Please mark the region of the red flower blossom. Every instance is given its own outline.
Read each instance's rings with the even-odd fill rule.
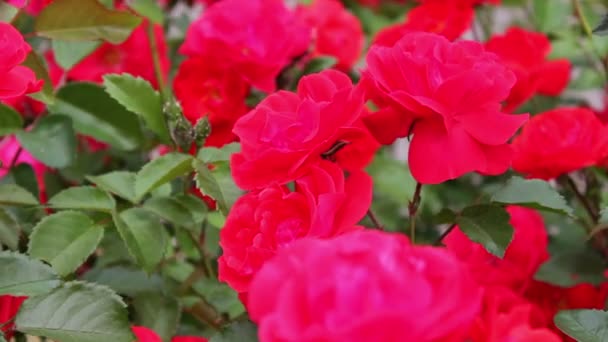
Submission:
[[[608,130],[595,115],[591,110],[583,108],[559,108],[534,116],[513,141],[514,156],[513,167],[516,171],[522,173],[531,178],[552,179],[569,172],[601,163],[608,155]]]
[[[14,27],[9,24],[0,22],[0,101],[10,100],[19,97],[28,93],[33,93],[39,91],[42,86],[42,81],[37,80],[33,71],[25,67],[20,65],[26,58],[31,48],[24,40],[21,34]]]
[[[495,55],[485,52],[481,44],[470,41],[450,42],[442,36],[426,33],[413,33],[405,35],[394,47],[372,46],[367,58],[368,67],[363,80],[369,91],[369,95],[380,108],[390,107],[398,118],[392,121],[402,123],[408,130],[395,130],[414,133],[409,152],[409,162],[411,171],[415,179],[422,183],[433,184],[456,178],[473,171],[493,175],[504,173],[511,164],[512,151],[507,141],[527,119],[527,115],[509,115],[501,112],[501,101],[506,98],[515,80],[513,73],[500,63]],[[375,131],[379,141],[392,140],[382,131]]]
[[[193,125],[202,117],[207,117],[212,127],[211,134],[206,141],[206,146],[221,146],[237,139],[232,130],[235,122],[248,111],[245,100],[249,92],[249,86],[241,76],[232,69],[219,67],[200,57],[194,57],[188,59],[181,64],[174,80],[174,89],[175,95],[181,104],[186,117]]]
[[[234,69],[256,88],[268,92],[274,91],[276,87],[275,80],[281,71],[285,67],[296,57],[305,53],[310,41],[310,29],[296,17],[284,4],[282,0],[223,0],[212,5],[204,11],[202,16],[188,28],[186,40],[179,51],[188,56],[204,56],[208,63],[225,66]]]
[[[348,170],[358,170],[370,162],[378,145],[360,121],[360,116],[363,110],[363,92],[358,88],[354,88],[348,76],[336,70],[326,70],[318,74],[312,74],[301,79],[296,93],[280,91],[267,97],[253,110],[238,120],[233,131],[240,139],[243,152],[232,154],[231,165],[233,177],[237,185],[244,189],[253,189],[275,184],[283,184],[296,179],[307,173],[310,168],[324,159],[334,160]]]
[[[365,40],[360,22],[358,18],[345,9],[343,5],[337,0],[315,0],[312,4],[305,6],[303,5],[299,6],[296,13],[313,28],[314,49],[313,56],[326,55],[335,57],[338,61],[336,67],[343,70],[351,69],[358,59],[361,54]]]
[[[337,165],[325,161],[320,167],[314,167],[308,175],[296,181],[296,191],[290,192],[285,186],[274,186],[246,194],[235,203],[220,234],[220,244],[224,252],[219,261],[219,279],[226,282],[238,292],[247,292],[252,278],[267,260],[279,250],[299,239],[308,236],[324,238],[332,237],[357,228],[354,226],[364,216],[371,202],[372,190],[371,178],[361,171],[351,173],[345,183],[343,172]]]
[[[162,342],[162,339],[152,330],[146,327],[142,326],[132,326],[131,329],[138,339],[137,342]],[[192,336],[176,336],[171,339],[171,342],[207,342],[207,338]]]
[[[0,336],[4,335],[7,340],[11,339],[13,335],[14,322],[12,322],[22,304],[28,297],[18,297],[7,295],[2,295],[0,298]]]
[[[265,342],[284,341],[323,341],[327,342],[350,341],[376,341],[391,342],[414,341],[463,341],[480,307],[481,291],[464,266],[446,250],[439,248],[411,246],[403,235],[368,230],[345,234],[331,240],[303,239],[282,250],[261,269],[252,282],[249,298],[248,309],[253,320],[258,323],[260,340]]]
[[[547,251],[548,241],[546,229],[541,215],[534,210],[510,205],[507,209],[511,217],[510,222],[514,229],[514,236],[505,253],[504,258],[501,259],[488,253],[481,245],[470,240],[457,227],[444,240],[445,246],[463,261],[468,264],[480,283],[495,285],[502,285],[519,291],[529,284],[540,265],[550,257]]]
[[[504,110],[511,113],[537,93],[550,96],[558,96],[568,84],[570,77],[571,64],[566,58],[552,61],[546,60],[551,50],[550,40],[542,33],[528,31],[515,27],[510,29],[503,35],[497,35],[490,38],[486,44],[486,49],[499,55],[505,64],[510,67],[517,77],[517,81],[506,101]]]

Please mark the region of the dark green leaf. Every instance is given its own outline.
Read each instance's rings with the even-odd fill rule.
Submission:
[[[17,250],[18,248],[19,237],[20,231],[18,223],[10,216],[6,210],[0,208],[0,244],[2,244],[13,250]]]
[[[52,104],[54,101],[54,95],[53,84],[46,67],[43,61],[40,56],[39,57],[33,49],[28,55],[26,59],[22,64],[32,70],[35,74],[37,79],[40,79],[44,81],[43,87],[41,91],[37,93],[33,94],[29,94],[29,96],[48,104]]]
[[[41,12],[37,18],[35,28],[38,34],[47,38],[74,41],[93,40],[102,39],[114,44],[122,43],[141,22],[141,18],[124,11],[117,11],[108,9],[95,0],[55,0]]]
[[[135,311],[136,322],[138,326],[144,326],[149,328],[156,332],[161,337],[164,342],[170,342],[172,336],[176,333],[181,311],[180,303],[173,297],[166,296],[159,293],[145,293],[139,295],[134,298],[133,306]]]
[[[25,189],[37,198],[39,198],[39,186],[37,177],[33,168],[30,164],[22,163],[12,167],[9,174],[4,178],[8,180]]]
[[[54,209],[70,209],[93,210],[110,212],[114,209],[116,204],[112,196],[100,189],[92,186],[83,186],[79,187],[72,187],[64,190],[52,197],[48,202]]]
[[[102,267],[106,267],[110,265],[123,264],[134,264],[135,262],[112,221],[111,225],[106,227],[106,231],[102,240],[100,243],[99,248],[101,252],[97,259],[97,266]]]
[[[220,161],[229,161],[232,154],[240,151],[241,147],[240,143],[236,142],[224,145],[220,148],[214,147],[204,147],[199,150],[196,157],[206,163],[214,163]]]
[[[542,210],[546,210],[563,213],[568,215],[572,215],[573,211],[566,201],[548,182],[537,179],[526,180],[520,177],[512,177],[503,188],[493,195],[492,201],[505,204],[515,204]]]
[[[102,189],[117,195],[132,202],[135,202],[135,193],[134,186],[136,174],[131,172],[123,171],[114,171],[109,173],[97,176],[87,176],[87,181],[88,180]]]
[[[223,331],[213,336],[210,340],[210,342],[258,342],[257,333],[257,326],[249,321],[238,321],[233,323],[229,326]]]
[[[70,211],[64,211],[52,215],[45,218],[38,223],[30,236],[30,240],[28,248],[28,253],[33,257],[48,261],[60,275],[66,275],[77,269],[96,248],[103,235],[103,228],[95,224],[90,218],[80,212]]]
[[[164,15],[162,10],[157,1],[153,0],[133,0],[128,2],[130,7],[137,13],[149,19],[153,22],[157,24],[163,24],[164,20]]]
[[[23,120],[20,114],[10,107],[0,103],[0,136],[2,136],[14,133],[22,129],[23,125]]]
[[[0,295],[10,294],[16,296],[32,296],[48,292],[59,285],[60,281],[54,271],[47,265],[37,260],[29,259],[26,255],[5,251],[0,253]]]
[[[168,235],[163,226],[155,215],[141,208],[132,208],[122,212],[119,216],[114,215],[114,221],[121,236],[132,256],[136,259],[137,263],[150,273],[162,259],[168,242]]]
[[[38,205],[39,203],[37,199],[28,191],[21,187],[14,184],[0,184],[0,205]]]
[[[593,30],[593,33],[597,35],[602,36],[608,35],[608,15],[603,15],[601,21]]]
[[[57,114],[63,114],[71,117],[77,132],[91,136],[101,141],[105,142],[118,149],[125,150],[133,150],[141,144],[143,137],[139,121],[135,115],[128,111],[113,99],[100,87],[94,84],[86,83],[70,83],[59,90],[55,103],[48,107],[50,111]]]
[[[74,41],[52,40],[52,46],[55,59],[57,62],[63,69],[68,70],[78,63],[84,58],[94,51],[101,43],[97,41]]]
[[[149,276],[143,271],[134,267],[116,266],[105,268],[95,268],[85,274],[83,278],[85,280],[107,286],[111,288],[118,293],[133,297],[146,292],[155,292],[163,290],[163,280],[157,273]]]
[[[58,115],[44,116],[31,131],[21,131],[15,134],[22,147],[29,152],[38,160],[50,167],[57,168],[63,168],[68,166],[74,161],[76,154],[76,139],[70,118]]]
[[[604,272],[606,265],[601,256],[594,251],[586,248],[583,245],[578,248],[573,248],[556,253],[540,267],[534,277],[537,280],[563,287],[569,287],[583,283],[599,284],[605,281]]]
[[[99,342],[103,341],[122,342],[132,342],[136,340],[131,330],[126,307],[121,298],[108,288],[103,286],[80,282],[71,282],[64,284],[47,294],[29,298],[22,305],[16,319],[16,329],[31,335],[47,337],[51,339],[63,342]]]
[[[154,197],[147,201],[146,201],[143,207],[148,210],[154,213],[163,219],[179,226],[191,227],[195,224],[190,210],[175,199],[170,197]]]
[[[188,155],[174,152],[175,153],[169,153],[153,160],[144,166],[137,174],[135,182],[135,194],[138,201],[142,199],[146,194],[163,184],[185,174],[192,172],[192,157]]]
[[[513,229],[509,222],[510,216],[502,206],[490,205],[476,205],[464,209],[456,221],[461,231],[473,241],[481,244],[490,253],[501,258],[504,256],[505,251],[512,239],[513,235]]]
[[[198,159],[193,161],[193,165],[196,171],[196,178],[195,178],[197,186],[202,193],[216,200],[218,207],[223,214],[227,215],[230,207],[239,196],[241,193],[234,183],[232,179],[227,165],[222,165],[218,162],[215,166],[214,172],[210,171],[207,165]]]
[[[603,342],[608,340],[608,312],[594,309],[581,309],[577,310],[566,310],[558,312],[554,319],[554,323],[559,329],[572,338],[582,342]]]
[[[130,111],[140,116],[144,121],[150,130],[157,134],[165,143],[169,143],[171,140],[162,110],[162,105],[161,98],[158,92],[151,86],[149,82],[139,77],[135,77],[129,74],[109,74],[104,76],[104,84],[106,92],[114,99]]]

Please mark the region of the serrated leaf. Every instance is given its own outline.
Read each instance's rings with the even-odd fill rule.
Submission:
[[[15,321],[16,329],[31,335],[47,337],[51,339],[63,342],[99,342],[103,341],[122,342],[132,342],[136,340],[131,330],[126,307],[121,298],[107,287],[81,282],[70,282],[64,284],[47,294],[29,298],[23,303]]]
[[[493,195],[492,200],[494,202],[505,204],[515,204],[541,210],[546,210],[563,213],[571,216],[574,210],[568,205],[566,201],[548,182],[537,179],[533,179],[527,180],[520,177],[512,177],[505,186]]]
[[[72,120],[76,131],[86,135],[91,136],[100,141],[105,142],[120,150],[132,150],[138,147],[144,139],[141,130],[138,118],[110,97],[100,86],[89,83],[76,83],[68,84],[59,90],[54,104],[48,107],[52,113],[69,116]]]
[[[78,268],[95,249],[103,236],[103,228],[93,222],[89,217],[82,213],[73,211],[64,211],[49,216],[40,221],[35,227],[31,235],[28,250],[28,254],[33,257],[49,262],[52,266],[60,275],[64,276],[69,274]]]
[[[126,40],[134,29],[142,22],[141,18],[127,12],[108,9],[95,0],[54,0],[37,17],[35,28],[37,34],[48,38],[72,41],[94,40],[101,39],[114,44],[119,44]]]
[[[571,287],[583,283],[589,283],[597,285],[605,281],[604,272],[606,265],[602,257],[592,250],[588,249],[583,245],[578,248],[572,248],[560,251],[552,255],[551,258],[541,265],[534,276],[534,279],[561,287]]]
[[[185,154],[173,152],[154,159],[143,167],[137,174],[135,182],[135,194],[138,201],[142,199],[146,194],[163,184],[168,182],[182,175],[192,172],[192,157]]]
[[[51,115],[49,116],[44,116],[31,131],[21,131],[15,134],[22,147],[38,160],[50,167],[55,168],[63,168],[72,164],[76,156],[76,139],[70,118],[58,115]]]
[[[193,161],[193,165],[196,171],[196,176],[195,178],[198,189],[204,194],[211,197],[215,200],[220,211],[227,216],[229,209],[229,202],[226,200],[230,199],[232,204],[237,197],[235,190],[231,185],[229,180],[225,177],[230,177],[230,174],[220,173],[212,173],[206,164],[197,159]],[[236,188],[240,192],[241,191]]]
[[[168,239],[167,233],[157,217],[144,209],[138,208],[132,208],[122,212],[120,215],[114,215],[114,222],[119,232],[129,251],[140,266],[150,273],[162,259],[165,252]]]
[[[52,40],[52,48],[56,62],[65,70],[69,70],[83,59],[94,51],[100,45],[100,41],[74,41]]]
[[[129,0],[128,3],[129,7],[139,14],[149,19],[154,23],[162,25],[164,21],[164,17],[163,12],[157,1],[153,0]]]
[[[81,186],[68,188],[60,192],[51,198],[48,202],[49,205],[56,209],[69,209],[92,210],[110,212],[114,209],[116,204],[114,198],[107,193],[100,189],[92,186]]]
[[[135,202],[135,191],[134,187],[136,174],[128,171],[115,171],[97,176],[88,176],[85,178],[100,188],[130,201],[131,202]]]
[[[229,326],[223,331],[215,334],[210,340],[210,342],[258,342],[257,331],[257,326],[249,321],[238,321],[233,323]]]
[[[171,140],[162,110],[162,104],[160,94],[153,88],[149,82],[139,77],[135,77],[129,74],[108,74],[103,77],[104,81],[105,91],[114,99],[128,110],[140,116],[144,121],[149,129],[158,135],[165,143],[169,143]]]
[[[461,231],[470,239],[475,242],[479,243],[490,253],[500,258],[502,258],[513,237],[513,229],[509,222],[510,216],[504,208],[494,205],[476,205],[464,209],[458,217],[456,221]]]
[[[195,224],[190,210],[175,199],[170,197],[153,197],[144,203],[143,208],[144,208],[154,213],[163,219],[179,226],[191,227]]]
[[[214,147],[204,147],[200,149],[197,154],[197,158],[201,160],[206,163],[212,163],[220,161],[229,161],[232,154],[240,152],[241,146],[239,142],[235,142],[224,145],[220,148]]]
[[[172,337],[176,332],[181,312],[181,306],[176,298],[167,296],[160,293],[145,293],[134,297],[133,306],[135,312],[136,322],[138,326],[144,326],[150,328],[158,334],[164,342],[170,342]]]
[[[37,199],[30,192],[19,186],[14,184],[0,184],[0,205],[38,205],[39,203]]]
[[[157,292],[163,290],[163,280],[157,273],[149,276],[143,271],[133,267],[117,266],[105,268],[96,268],[89,271],[84,275],[83,279],[92,282],[107,286],[111,288],[118,293],[133,297],[146,292]]]
[[[566,310],[558,312],[554,318],[555,325],[563,332],[575,340],[583,342],[602,342],[608,340],[608,312],[600,310],[590,309],[579,309],[577,310]]]
[[[20,114],[10,107],[0,103],[0,137],[6,135],[12,134],[21,130],[23,126],[23,120]]]
[[[20,230],[17,222],[8,214],[6,210],[0,208],[0,243],[6,246],[12,250],[17,250],[18,246]]]
[[[60,281],[54,271],[47,265],[37,260],[29,259],[26,255],[5,251],[0,253],[0,295],[28,296],[32,296],[48,292],[59,285]]]

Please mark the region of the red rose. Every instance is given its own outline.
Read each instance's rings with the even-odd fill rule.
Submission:
[[[461,7],[472,7],[477,5],[481,5],[487,3],[495,5],[501,4],[501,0],[419,0],[417,1],[424,4],[433,3],[439,3],[446,4],[457,5]]]
[[[559,108],[535,116],[524,127],[521,133],[513,141],[514,156],[513,167],[516,171],[532,178],[551,179],[570,172],[583,168],[596,165],[608,156],[608,130],[595,115],[591,110],[583,108]]]
[[[393,47],[372,46],[367,58],[368,68],[364,73],[363,83],[367,88],[370,96],[380,108],[390,107],[397,117],[394,121],[402,122],[407,129],[398,131],[413,133],[409,154],[410,169],[415,179],[421,183],[434,184],[459,177],[466,173],[474,171],[491,175],[501,174],[509,168],[512,155],[511,147],[506,143],[527,119],[527,115],[509,115],[501,112],[501,101],[507,97],[515,79],[513,73],[500,63],[495,55],[485,52],[481,44],[470,41],[449,42],[446,38],[430,33],[411,33],[406,35]],[[374,132],[376,136],[384,132]]]
[[[480,307],[481,291],[464,266],[445,249],[412,246],[403,235],[370,230],[347,233],[331,240],[303,239],[282,250],[261,269],[251,284],[248,307],[252,319],[259,324],[259,336],[261,342],[288,341],[309,342],[318,341],[330,342],[347,341],[355,342],[452,341],[463,341]]]
[[[335,236],[351,230],[356,229],[355,225],[365,214],[371,202],[372,190],[371,178],[361,171],[351,173],[345,183],[343,172],[337,165],[325,161],[321,167],[314,167],[308,175],[296,181],[296,190],[292,192],[283,186],[275,186],[248,193],[237,200],[230,212],[225,225],[220,234],[220,244],[224,252],[219,261],[219,279],[226,282],[238,292],[247,292],[252,278],[265,262],[279,250],[290,244],[295,240],[308,236],[326,238]]]
[[[7,340],[12,339],[14,323],[13,320],[22,304],[28,297],[18,297],[7,295],[0,295],[0,336],[4,335]]]
[[[504,258],[501,259],[488,253],[481,245],[470,240],[457,227],[444,240],[445,246],[463,261],[469,265],[473,273],[482,284],[503,285],[518,290],[525,288],[531,281],[539,266],[550,257],[547,251],[548,239],[542,216],[532,209],[514,206],[508,206],[507,210],[511,217],[510,222],[514,229],[514,236],[505,253]]]
[[[343,70],[350,70],[360,57],[363,48],[365,40],[360,22],[357,17],[344,8],[344,6],[337,0],[316,0],[307,6],[303,5],[299,6],[296,13],[313,28],[314,49],[313,56],[326,55],[335,57],[338,61],[336,67]]]
[[[517,77],[517,81],[506,101],[504,110],[511,113],[537,93],[550,96],[558,96],[568,84],[570,77],[571,64],[566,58],[552,61],[546,60],[551,50],[550,40],[542,33],[528,31],[515,27],[510,29],[503,35],[497,35],[490,38],[486,44],[486,49],[499,55],[505,64],[510,67]]]
[[[326,70],[320,73],[307,76],[301,79],[296,93],[280,91],[267,97],[253,110],[238,120],[233,131],[240,138],[242,151],[232,155],[231,163],[232,175],[237,185],[244,189],[253,189],[275,184],[283,184],[296,179],[307,173],[310,168],[325,159],[335,160],[340,165],[348,170],[358,170],[370,162],[378,145],[361,122],[360,117],[363,110],[363,94],[360,88],[354,88],[350,79],[343,73],[333,70]]]
[[[282,0],[223,0],[212,5],[204,11],[202,16],[189,27],[186,39],[179,51],[188,56],[204,56],[208,63],[225,66],[234,69],[246,79],[255,87],[266,92],[273,92],[276,87],[275,80],[281,71],[285,67],[295,58],[306,52],[310,41],[310,29],[296,17],[284,4]]]
[[[137,342],[162,342],[162,339],[152,330],[146,327],[142,326],[132,326],[131,328],[133,332],[137,338]],[[171,339],[171,342],[207,342],[207,339],[202,337],[188,336],[176,336]]]
[[[33,71],[25,67],[20,65],[26,58],[31,48],[24,40],[21,34],[14,27],[9,24],[0,22],[0,101],[9,100],[19,97],[28,93],[38,92],[42,86],[42,81],[37,80]]]
[[[227,143],[234,141],[236,137],[232,132],[234,123],[248,111],[245,101],[249,91],[249,87],[245,80],[232,69],[219,67],[200,57],[194,57],[188,59],[181,64],[174,80],[174,89],[175,95],[181,104],[186,118],[194,125],[201,117],[207,117],[212,127],[211,134],[205,142],[207,146],[216,146],[220,147]]]

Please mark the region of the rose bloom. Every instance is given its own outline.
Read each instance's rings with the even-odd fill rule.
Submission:
[[[253,110],[238,120],[233,131],[240,139],[242,151],[232,155],[231,162],[232,175],[237,185],[244,189],[253,189],[275,184],[283,184],[296,179],[307,173],[310,168],[325,159],[333,160],[346,169],[352,171],[363,168],[371,161],[378,145],[360,120],[363,109],[363,94],[360,88],[355,88],[347,75],[335,70],[326,70],[320,73],[306,76],[299,81],[297,92],[279,91],[267,97]]]
[[[133,332],[137,338],[137,342],[162,342],[162,339],[152,330],[146,327],[142,326],[132,326],[131,328]],[[171,342],[205,342],[209,341],[206,338],[193,336],[176,336],[171,339]]]
[[[181,104],[185,117],[194,125],[201,117],[207,117],[211,125],[211,133],[204,144],[208,146],[216,146],[220,147],[227,143],[234,141],[236,137],[232,132],[234,123],[248,111],[245,101],[249,91],[249,87],[246,81],[237,73],[233,69],[221,67],[209,62],[205,58],[197,57],[192,57],[183,62],[180,66],[174,81],[174,94]]]
[[[295,191],[290,191],[284,186],[274,186],[251,192],[238,199],[230,211],[225,225],[220,234],[220,243],[224,253],[219,259],[219,279],[226,282],[239,293],[247,292],[252,278],[268,259],[275,255],[277,251],[302,238],[309,237],[329,238],[359,228],[354,225],[363,218],[371,204],[372,192],[372,182],[370,177],[362,171],[352,172],[345,182],[343,171],[336,164],[325,162],[318,166],[314,167],[309,174],[295,182]]]
[[[13,335],[14,322],[12,322],[22,304],[28,297],[18,297],[7,295],[0,295],[0,336],[4,335],[7,340],[11,339]]]
[[[38,15],[41,11],[45,7],[53,1],[51,0],[6,0],[6,2],[18,8],[25,8],[25,10],[28,14],[33,16]]]
[[[158,87],[158,82],[154,69],[151,49],[146,31],[146,21],[134,30],[127,40],[117,45],[105,42],[91,54],[67,71],[67,78],[76,81],[88,81],[98,83],[103,82],[103,75],[110,73],[128,73],[148,80],[154,87]],[[162,27],[154,24],[154,29],[160,62],[164,79],[168,75],[170,64],[168,57],[168,49]],[[55,62],[53,54],[46,54],[49,63],[51,75],[62,75],[66,72]]]
[[[420,31],[434,33],[441,35],[452,41],[460,37],[463,33],[469,29],[473,20],[474,14],[472,7],[460,6],[450,2],[429,2],[416,7],[408,12],[406,21],[405,23],[389,26],[379,31],[374,40],[374,44],[384,46],[393,47],[406,33]]]
[[[551,49],[550,40],[542,33],[528,31],[515,27],[510,29],[503,35],[495,35],[486,42],[486,49],[499,55],[505,64],[510,67],[517,77],[517,81],[506,101],[504,110],[511,113],[536,94],[551,96],[558,96],[566,87],[570,79],[571,63],[566,59],[560,59],[551,61],[547,59]]]
[[[223,0],[212,5],[205,10],[200,18],[189,27],[185,41],[179,51],[188,56],[204,56],[208,62],[234,69],[241,75],[253,86],[265,92],[273,92],[276,87],[275,80],[281,71],[295,58],[305,53],[309,45],[310,39],[310,29],[285,6],[282,0]]]
[[[471,7],[484,4],[488,4],[499,5],[501,2],[501,0],[416,0],[419,2],[424,4],[433,3],[438,3],[456,5],[463,7]]]
[[[297,14],[308,24],[313,28],[313,34],[314,46],[313,57],[323,55],[334,56],[337,60],[336,67],[342,70],[350,70],[359,58],[363,49],[365,39],[362,30],[361,24],[357,17],[344,8],[340,1],[336,0],[315,0],[309,5],[300,5],[297,9]]]
[[[513,141],[514,154],[513,169],[531,178],[551,179],[576,170],[602,163],[608,155],[608,130],[590,109],[583,108],[559,108],[534,116]]]
[[[259,337],[262,342],[286,341],[311,342],[316,341],[333,342],[350,341],[354,342],[451,341],[463,341],[480,309],[481,291],[463,264],[446,250],[441,248],[411,246],[403,234],[390,234],[373,230],[364,230],[346,234],[330,240],[310,239],[299,240],[281,251],[264,265],[251,284],[248,306],[251,319],[259,324]]]
[[[37,80],[33,71],[26,67],[20,65],[26,58],[31,48],[24,40],[20,32],[9,24],[0,22],[0,101],[4,101],[14,99],[29,93],[33,93],[39,91],[42,87],[42,81]]]
[[[392,47],[372,46],[367,57],[368,68],[364,73],[362,82],[368,91],[368,97],[373,100],[380,109],[391,108],[387,114],[397,116],[390,122],[400,122],[402,129],[380,130],[372,131],[379,141],[389,141],[397,138],[386,134],[402,132],[413,133],[408,158],[411,171],[415,179],[420,183],[435,184],[459,177],[473,171],[491,175],[502,174],[511,165],[512,151],[507,142],[527,119],[528,115],[511,115],[501,112],[501,102],[507,97],[516,77],[498,59],[496,55],[486,52],[481,44],[471,41],[450,42],[444,37],[428,33],[409,33]]]

